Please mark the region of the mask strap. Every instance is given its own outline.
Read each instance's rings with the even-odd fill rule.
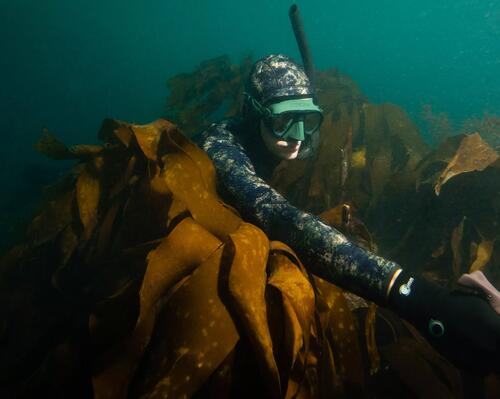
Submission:
[[[269,118],[272,114],[270,110],[266,107],[264,106],[252,96],[245,92],[243,93],[247,101],[248,102],[249,102],[251,107],[261,116],[265,118]]]

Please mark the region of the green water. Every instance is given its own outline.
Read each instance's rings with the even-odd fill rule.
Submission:
[[[227,53],[235,63],[249,53],[256,59],[269,53],[281,52],[300,59],[286,13],[292,1],[278,0],[239,1],[229,0],[207,1],[132,1],[0,0],[0,27],[1,39],[0,75],[2,79],[0,94],[2,136],[0,178],[2,193],[0,200],[0,237],[11,237],[14,224],[35,207],[42,186],[54,180],[68,165],[46,160],[34,151],[33,145],[45,125],[67,143],[94,142],[102,118],[109,117],[140,123],[146,123],[164,115],[167,94],[166,79],[179,72],[192,71],[201,61]],[[393,102],[405,108],[417,121],[423,104],[431,104],[436,111],[448,113],[455,122],[484,113],[498,114],[500,109],[500,1],[445,0],[435,1],[384,0],[380,1],[331,1],[309,0],[298,2],[316,64],[319,69],[336,67],[353,78],[373,102]]]

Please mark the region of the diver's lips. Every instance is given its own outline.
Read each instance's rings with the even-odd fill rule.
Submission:
[[[284,153],[293,153],[298,151],[300,147],[301,146],[296,146],[290,147],[292,146],[288,146],[286,147],[280,147],[280,151]]]

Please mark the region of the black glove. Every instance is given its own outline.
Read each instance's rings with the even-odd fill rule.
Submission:
[[[430,282],[421,277],[411,275],[403,271],[397,278],[391,290],[388,302],[390,308],[414,325],[432,345],[458,367],[476,374],[485,374],[489,372],[500,372],[500,317],[485,299],[478,294],[456,290],[451,291]]]

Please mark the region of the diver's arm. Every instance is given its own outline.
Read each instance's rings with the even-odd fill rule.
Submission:
[[[282,196],[256,175],[255,171],[243,148],[237,143],[232,134],[221,125],[213,125],[202,136],[200,144],[212,160],[216,168],[219,183],[231,199],[231,204],[237,208],[248,221],[252,222],[264,230],[270,239],[283,241],[294,249],[311,272],[331,282],[391,309],[410,322],[439,350],[457,365],[475,373],[500,372],[500,318],[486,301],[476,295],[471,295],[445,289],[422,278],[408,273],[395,263],[377,256],[351,243],[337,230],[324,224],[315,216],[304,212],[294,207]]]
[[[231,204],[236,207],[246,219],[261,228],[273,240],[279,240],[287,244],[295,250],[301,259],[313,273],[327,280],[362,296],[380,303],[385,302],[390,284],[395,272],[400,268],[397,264],[382,258],[357,246],[335,229],[323,223],[315,216],[300,210],[292,205],[281,195],[256,174],[253,167],[244,150],[237,142],[231,132],[227,130],[223,124],[214,124],[205,133],[200,143],[215,165],[218,181],[222,186],[222,191],[228,194]]]

